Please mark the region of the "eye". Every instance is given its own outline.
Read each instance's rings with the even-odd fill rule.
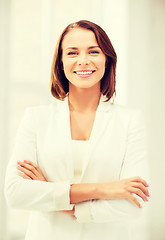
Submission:
[[[68,52],[67,55],[73,55],[71,56],[77,55],[77,52],[75,52],[71,51],[73,52]]]
[[[100,52],[96,50],[93,50],[88,53],[92,54],[99,54]]]

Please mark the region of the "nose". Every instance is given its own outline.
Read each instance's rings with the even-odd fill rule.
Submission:
[[[85,54],[80,54],[78,58],[78,65],[83,66],[84,65],[88,65],[89,64],[89,60],[87,55]]]

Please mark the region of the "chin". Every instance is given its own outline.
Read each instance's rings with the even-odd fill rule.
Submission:
[[[88,89],[94,87],[94,85],[80,85],[75,87],[83,89]]]
[[[97,88],[99,87],[100,89],[100,81],[95,80],[97,81],[83,80],[84,79],[77,81],[77,78],[75,81],[71,80],[73,81],[69,81],[72,86],[73,87],[81,89],[89,89],[95,87],[93,88]]]
[[[72,83],[75,87],[82,88],[86,88],[97,87],[95,86],[100,85],[100,82],[92,82],[88,81],[90,82],[82,82],[78,84],[74,84]]]

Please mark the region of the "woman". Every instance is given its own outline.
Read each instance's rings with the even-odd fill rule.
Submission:
[[[59,39],[53,60],[51,82],[51,92],[57,100],[51,105],[28,108],[26,111],[19,129],[13,155],[7,170],[5,190],[8,202],[12,207],[26,209],[32,211],[25,240],[66,239],[78,240],[123,239],[131,239],[130,233],[128,229],[129,221],[141,215],[143,205],[147,201],[149,196],[146,171],[145,129],[141,120],[140,111],[127,108],[110,102],[115,94],[115,74],[117,57],[113,47],[106,33],[97,25],[88,21],[79,21],[66,27]]]

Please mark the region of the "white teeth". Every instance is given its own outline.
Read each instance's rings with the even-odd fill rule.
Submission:
[[[92,71],[81,71],[83,72],[80,71],[78,72],[76,72],[76,74],[81,75],[87,75],[92,74]]]

